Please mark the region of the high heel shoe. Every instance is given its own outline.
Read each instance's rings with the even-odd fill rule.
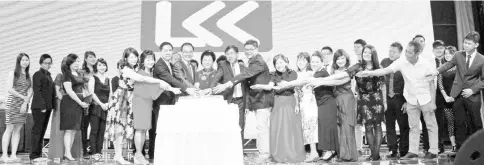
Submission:
[[[455,153],[456,151],[456,146],[452,146],[452,151],[450,152]]]
[[[74,159],[72,159],[65,156],[63,156],[63,160],[74,161],[76,160]]]
[[[327,161],[329,161],[337,155],[335,151],[326,151],[328,152],[332,152],[332,153],[328,158],[324,158],[323,156],[322,160]],[[326,156],[326,153],[325,154]]]

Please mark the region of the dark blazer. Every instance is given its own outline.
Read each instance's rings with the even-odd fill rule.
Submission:
[[[154,66],[153,75],[154,78],[160,79],[166,82],[171,86],[175,88],[179,88],[184,92],[186,91],[187,87],[186,85],[177,79],[173,76],[173,73],[170,73],[170,71],[168,67],[172,68],[172,65],[168,62],[166,62],[170,65],[169,67],[161,57],[155,64]],[[158,98],[155,102],[156,104],[160,104],[167,105],[174,104],[175,99],[175,95],[173,92],[169,91],[164,91]]]
[[[191,66],[191,70],[189,70],[186,64],[181,60],[180,60],[176,62],[175,63],[173,66],[173,76],[181,81],[188,87],[194,87],[195,79],[196,75],[196,71],[193,66],[192,68]],[[192,74],[193,76],[193,77],[191,76]]]
[[[475,56],[468,69],[466,67],[466,54],[463,50],[455,53],[454,57],[449,61],[444,64],[437,69],[439,73],[443,74],[442,73],[450,69],[456,65],[456,74],[452,89],[450,94],[452,98],[456,98],[461,92],[464,89],[470,88],[474,94],[468,98],[474,101],[478,101],[479,97],[471,97],[474,96],[480,96],[479,93],[484,87],[484,81],[483,83],[484,75],[484,56],[477,52]]]
[[[218,84],[223,84],[231,80],[235,76],[232,68],[230,64],[227,60],[222,60],[217,63],[217,70],[215,74],[215,76],[210,85],[211,88],[215,87]],[[243,99],[244,101],[245,109],[250,109],[248,102],[248,98],[249,88],[247,81],[242,81],[241,83]],[[234,86],[234,87],[226,89],[226,90],[219,94],[224,96],[224,100],[231,101],[233,96],[233,92],[235,85]],[[235,64],[240,66],[240,73],[244,73],[246,71],[246,67],[245,66],[240,64]]]
[[[248,86],[256,84],[268,84],[271,80],[271,75],[268,67],[261,55],[258,54],[249,59],[249,64],[245,71],[240,73],[230,80],[234,85],[242,82],[246,79]],[[250,110],[254,110],[272,107],[273,105],[273,96],[272,91],[268,91],[257,89],[258,90],[249,89],[249,98]]]
[[[41,68],[40,70],[34,73],[33,78],[33,96],[31,108],[32,110],[36,109],[37,110],[51,110],[55,108],[55,95],[56,97],[55,89],[55,85],[52,79],[50,72]]]

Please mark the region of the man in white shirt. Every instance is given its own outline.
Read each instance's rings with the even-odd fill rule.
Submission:
[[[404,104],[403,108],[408,114],[408,120],[410,129],[409,142],[409,152],[403,157],[400,159],[410,159],[419,157],[417,155],[420,139],[420,134],[419,121],[421,113],[423,114],[428,129],[430,140],[430,146],[429,153],[423,157],[427,159],[432,159],[437,157],[438,149],[438,128],[435,113],[436,106],[435,103],[435,89],[436,89],[433,77],[427,77],[426,75],[430,73],[434,73],[436,69],[430,65],[428,61],[420,59],[419,57],[421,49],[419,43],[415,41],[411,41],[407,46],[405,55],[407,59],[399,59],[386,68],[370,71],[364,71],[356,75],[361,77],[372,76],[381,76],[399,71],[401,72],[405,82],[404,89],[404,96],[407,102]]]

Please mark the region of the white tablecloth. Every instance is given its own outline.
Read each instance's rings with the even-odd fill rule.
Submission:
[[[207,104],[205,105],[180,104],[169,106],[161,106],[160,108],[157,126],[157,133],[155,145],[155,153],[154,164],[158,165],[243,165],[243,151],[240,133],[241,130],[238,124],[238,109],[236,105],[227,106],[222,103],[214,105]]]

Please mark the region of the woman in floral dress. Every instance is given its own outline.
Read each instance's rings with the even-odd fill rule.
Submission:
[[[295,90],[296,92],[295,94],[298,101],[296,108],[299,108],[302,117],[303,139],[305,145],[310,144],[310,155],[306,158],[305,162],[316,160],[320,158],[317,152],[316,143],[318,143],[318,109],[312,87],[307,85],[302,86],[296,86]],[[310,64],[310,55],[306,52],[301,52],[297,57],[298,76],[301,77],[305,76],[309,77],[313,77],[314,71],[313,73]]]

